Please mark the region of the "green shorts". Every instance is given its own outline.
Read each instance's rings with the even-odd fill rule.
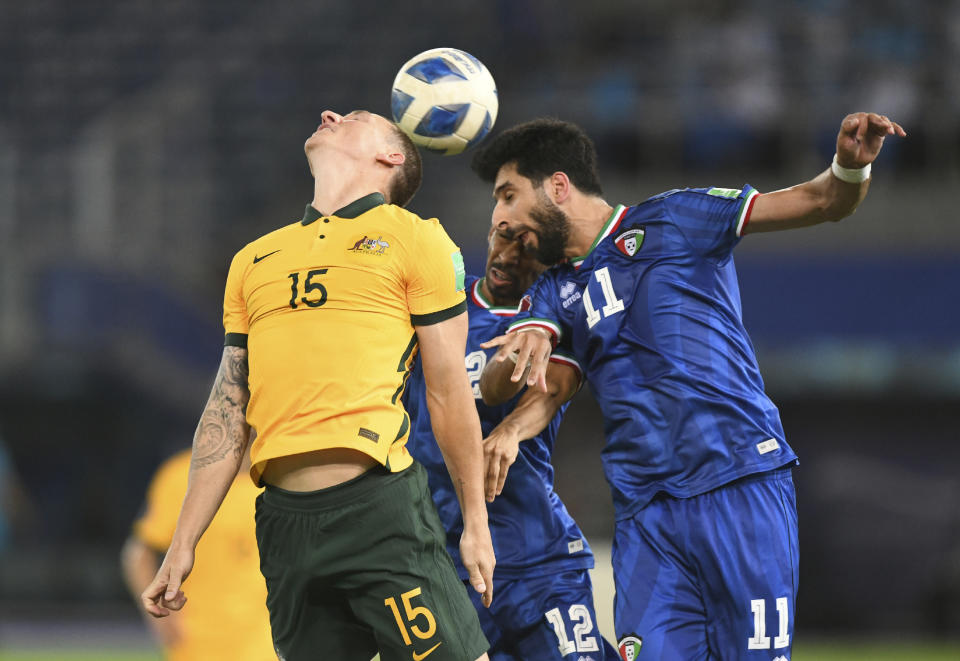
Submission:
[[[311,493],[294,493],[268,485],[256,502],[256,530],[263,574],[268,588],[267,601],[274,643],[280,658],[285,661],[318,660],[367,661],[379,651],[382,661],[475,661],[488,647],[477,614],[444,546],[445,534],[429,493],[425,469],[417,463],[396,474],[377,467],[346,483]]]

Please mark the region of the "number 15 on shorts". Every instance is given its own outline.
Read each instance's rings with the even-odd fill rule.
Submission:
[[[421,588],[417,587],[400,595],[406,617],[402,617],[395,598],[391,597],[385,600],[384,604],[391,609],[405,644],[409,646],[412,642],[404,621],[410,624],[409,630],[418,638],[422,640],[428,639],[436,633],[436,621],[430,610],[424,606],[414,606],[411,602],[412,598],[421,595]],[[413,622],[423,617],[423,628]]]

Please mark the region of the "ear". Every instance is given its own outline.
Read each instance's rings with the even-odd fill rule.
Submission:
[[[546,191],[555,204],[561,204],[569,199],[572,192],[573,186],[568,177],[564,172],[558,171],[545,180]]]
[[[401,152],[381,152],[376,154],[375,159],[378,162],[390,166],[397,166],[402,165],[405,161],[405,155]]]

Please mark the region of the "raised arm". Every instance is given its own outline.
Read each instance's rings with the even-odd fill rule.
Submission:
[[[546,371],[547,392],[534,388],[528,388],[519,400],[516,406],[491,432],[483,442],[486,467],[485,494],[488,501],[492,502],[496,496],[501,494],[510,466],[514,463],[519,452],[519,443],[537,435],[551,422],[564,403],[576,393],[580,385],[580,373],[569,365],[557,362],[550,362]]]
[[[859,112],[844,117],[837,139],[836,154],[836,167],[832,166],[810,181],[785,189],[757,196],[745,232],[754,233],[806,227],[828,221],[838,221],[854,212],[867,193],[870,183],[868,168],[880,152],[884,140],[889,134],[905,138],[906,134],[900,125],[879,114]]]
[[[480,425],[471,388],[464,365],[465,350],[468,327],[466,313],[462,313],[439,323],[416,327],[426,387],[426,397],[434,434],[443,455],[459,500],[464,523],[464,530],[460,544],[462,562],[470,575],[470,582],[478,592],[483,593],[483,603],[489,607],[493,594],[492,578],[495,561],[483,493],[483,457]]]
[[[187,599],[179,587],[193,568],[195,548],[201,536],[211,522],[240,467],[250,436],[245,417],[246,406],[249,399],[247,349],[228,345],[224,350],[218,374],[194,437],[188,486],[171,544],[155,577],[141,595],[144,610],[157,618],[169,615],[169,609],[180,610]]]

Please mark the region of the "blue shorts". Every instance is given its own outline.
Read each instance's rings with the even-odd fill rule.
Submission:
[[[730,660],[735,659],[789,660],[792,641],[798,573],[797,515],[791,469],[787,468],[749,476],[693,498],[658,497],[634,516],[616,523],[612,562],[616,586],[615,623],[620,649],[624,659]]]
[[[620,658],[614,647],[597,632],[591,581],[587,570],[581,569],[523,579],[494,579],[494,599],[490,609],[481,606],[479,594],[469,585],[467,589],[479,615],[481,627],[490,644],[489,658],[494,661],[612,661]]]

